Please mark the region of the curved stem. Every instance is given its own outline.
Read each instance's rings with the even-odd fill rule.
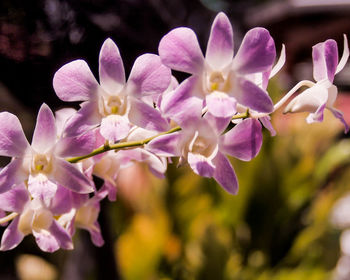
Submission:
[[[142,146],[148,143],[155,138],[160,137],[158,136],[169,134],[181,130],[181,127],[177,126],[165,132],[160,133],[156,135],[142,140],[136,141],[124,142],[113,144],[111,145],[107,143],[104,145],[94,150],[90,153],[86,155],[67,159],[68,162],[75,163],[81,160],[86,159],[105,152],[112,150],[117,150],[130,148]]]
[[[0,224],[6,223],[12,220],[17,216],[19,216],[17,215],[19,214],[14,212],[0,219]]]
[[[173,133],[181,130],[181,126],[177,126],[165,132],[160,133],[154,136],[141,140],[138,141],[122,142],[110,145],[108,141],[102,146],[94,150],[90,153],[86,155],[70,158],[67,159],[67,161],[72,163],[76,163],[80,161],[94,156],[111,150],[118,150],[125,149],[142,146],[148,143],[152,140],[160,136]],[[248,109],[245,113],[239,114],[236,115],[231,118],[233,119],[240,119],[249,117],[249,112]]]

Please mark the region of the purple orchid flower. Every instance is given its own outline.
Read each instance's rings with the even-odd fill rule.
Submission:
[[[27,181],[28,189],[33,198],[40,198],[47,201],[55,195],[58,183],[78,193],[89,193],[93,191],[92,183],[72,164],[66,161],[63,157],[80,155],[86,152],[86,139],[83,137],[78,139],[68,138],[57,138],[57,132],[54,115],[47,105],[43,104],[39,111],[31,146],[27,141],[18,118],[12,114],[7,112],[0,113],[0,127],[2,128],[0,134],[0,155],[12,157],[11,162],[4,168],[0,171],[0,193],[8,191],[12,186]]]
[[[334,76],[344,68],[349,56],[349,50],[346,36],[344,34],[344,49],[342,57],[338,64],[338,49],[336,41],[330,39],[313,46],[313,75],[316,83],[293,99],[286,107],[284,111],[285,113],[306,112],[310,113],[306,120],[309,123],[318,122],[322,122],[325,108],[329,109],[333,114],[337,118],[342,122],[346,133],[348,132],[349,128],[343,117],[343,113],[333,107],[335,101],[337,96],[337,87],[333,84]]]
[[[64,194],[65,199],[71,201],[72,205],[71,210],[67,213],[59,217],[58,222],[61,225],[73,236],[76,228],[80,228],[89,231],[91,239],[94,245],[99,247],[103,245],[104,241],[101,233],[101,229],[99,224],[97,220],[100,210],[100,201],[107,196],[109,191],[106,187],[102,187],[99,191],[95,192],[94,196],[90,198],[88,195],[83,194],[79,194],[68,191]]]
[[[242,160],[249,161],[257,155],[261,147],[262,143],[261,125],[259,121],[255,119],[247,119],[238,124],[232,129],[226,133],[222,134],[230,121],[230,118],[222,119],[217,118],[207,112],[203,118],[189,118],[181,123],[182,131],[171,134],[158,137],[153,140],[147,145],[147,149],[160,156],[172,157],[173,156],[180,156],[180,162],[187,161],[195,173],[204,177],[212,177],[228,192],[232,194],[236,194],[238,190],[238,182],[234,171],[229,161],[225,155],[230,155]]]
[[[100,132],[104,138],[113,142],[119,141],[127,136],[132,126],[135,125],[147,129],[158,131],[165,131],[168,127],[167,121],[163,119],[159,111],[142,99],[148,96],[157,95],[161,94],[169,85],[171,77],[171,71],[161,63],[160,59],[157,55],[151,54],[145,54],[137,58],[134,64],[127,82],[125,80],[125,76],[123,64],[117,45],[109,38],[104,43],[101,48],[99,59],[99,71],[100,85],[96,80],[93,75],[86,62],[82,60],[76,60],[65,65],[56,72],[53,81],[53,85],[58,97],[64,101],[83,101],[81,108],[78,112],[71,120],[67,126],[68,134],[73,135],[79,134],[89,129],[100,125]]]
[[[18,213],[19,214],[10,224],[6,229],[2,237],[0,250],[10,250],[17,246],[27,234],[33,234],[40,249],[46,252],[54,252],[60,248],[67,249],[73,249],[73,245],[70,234],[59,224],[50,208],[40,199],[36,198],[32,200],[30,195],[24,183],[17,185],[7,192],[0,194],[0,201],[1,209],[6,211]]]
[[[163,37],[159,45],[159,54],[164,64],[173,69],[189,73],[193,75],[190,83],[194,85],[186,88],[191,91],[186,96],[195,96],[200,99],[206,101],[202,103],[213,116],[225,118],[233,116],[237,111],[237,103],[259,112],[268,113],[273,112],[273,103],[266,91],[250,80],[251,74],[270,71],[276,55],[274,42],[268,31],[263,28],[255,28],[249,31],[244,38],[242,44],[234,58],[233,55],[233,34],[232,27],[229,20],[225,14],[221,12],[216,17],[213,23],[207,47],[205,59],[200,49],[198,41],[195,34],[191,29],[182,27],[173,30]],[[173,99],[179,99],[178,95],[183,96],[183,89],[173,91]]]

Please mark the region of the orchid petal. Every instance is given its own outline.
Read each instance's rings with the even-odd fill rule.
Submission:
[[[165,131],[169,129],[169,125],[167,121],[162,116],[160,112],[156,109],[143,102],[133,99],[131,102],[130,110],[128,115],[130,122],[138,126],[147,130],[160,131]]]
[[[109,115],[106,117],[102,119],[101,123],[100,132],[103,137],[113,142],[119,141],[127,136],[130,130],[131,126],[128,119],[124,116],[116,115],[112,114],[114,115]]]
[[[186,123],[192,120],[197,120],[201,118],[202,112],[203,103],[202,99],[194,94],[200,92],[200,82],[198,77],[192,76],[184,81],[172,92],[165,95],[162,100],[161,106],[161,110],[165,116],[173,120],[181,126],[186,126]]]
[[[204,62],[204,58],[202,53],[195,33],[191,29],[183,27],[175,29],[171,31],[162,38],[160,42],[158,51],[162,61],[165,65],[175,70],[176,70],[193,74],[202,72]]]
[[[127,84],[126,89],[129,95],[140,97],[143,95],[160,94],[167,89],[170,83],[171,79],[171,71],[167,66],[163,65],[159,56],[152,54],[144,54],[136,59],[129,76]]]
[[[72,108],[64,108],[56,111],[55,112],[55,120],[57,132],[58,137],[63,137],[63,133],[66,126],[67,121],[78,111]]]
[[[230,161],[221,153],[219,151],[213,161],[215,165],[215,171],[213,175],[214,178],[228,193],[233,194],[237,194],[238,190],[238,181],[234,170],[231,165]]]
[[[0,128],[1,126],[0,135],[0,156],[7,156],[12,157],[16,156],[19,157],[23,155],[25,151],[29,146],[29,144],[25,136],[21,125],[17,117],[11,113],[5,112],[0,112]]]
[[[24,236],[25,235],[18,230],[19,217],[16,217],[6,229],[3,234],[1,241],[1,245],[0,250],[3,251],[10,250],[14,248],[23,240]]]
[[[263,117],[259,118],[259,119],[265,128],[269,130],[271,136],[275,136],[276,134],[276,132],[271,123],[270,118],[271,120],[270,116],[267,116]]]
[[[86,194],[94,191],[92,184],[83,173],[80,172],[73,164],[69,163],[63,159],[55,158],[53,164],[55,167],[54,172],[51,177],[59,184],[77,193]]]
[[[344,133],[347,133],[349,131],[349,127],[345,120],[343,116],[343,113],[340,111],[334,108],[329,108],[335,117],[339,119],[342,123],[344,126]]]
[[[53,199],[52,199],[49,207],[53,215],[60,215],[64,213],[66,213],[70,211],[72,207],[72,202],[71,191],[68,189],[60,185],[59,184],[55,195]]]
[[[203,120],[207,120],[209,123],[210,129],[214,129],[215,130],[214,133],[216,135],[221,135],[228,126],[229,125],[231,120],[232,120],[232,116],[224,118],[218,117],[216,117],[209,112],[206,112],[203,118]]]
[[[189,152],[188,155],[187,160],[193,171],[197,174],[204,177],[213,177],[215,170],[215,166],[212,162],[211,160],[200,154],[196,154]]]
[[[75,60],[61,67],[55,74],[53,80],[53,86],[56,93],[59,98],[64,101],[86,101],[91,99],[97,96],[99,85],[92,73],[87,63],[83,60]]]
[[[32,147],[35,151],[43,154],[53,147],[55,143],[57,138],[57,134],[54,115],[49,107],[44,103],[41,107],[39,111],[35,128],[32,141]]]
[[[256,156],[260,150],[262,143],[262,136],[261,125],[258,120],[249,118],[244,120],[222,136],[220,139],[220,151],[231,156],[233,156],[241,160],[248,161]]]
[[[86,102],[81,105],[81,109],[75,114],[67,121],[65,129],[63,133],[67,136],[76,136],[84,133],[89,130],[97,126],[101,121],[101,117],[98,111],[97,105],[95,101]]]
[[[108,190],[108,200],[111,201],[116,201],[117,189],[116,185],[111,182],[110,182],[107,180],[106,179],[103,186]]]
[[[151,152],[159,156],[171,157],[174,156],[180,156],[181,154],[181,147],[179,147],[179,144],[182,137],[182,133],[176,132],[171,134],[160,136],[156,138],[151,141],[146,145],[146,149]]]
[[[210,94],[206,96],[206,101],[207,107],[209,112],[216,117],[220,118],[224,118],[231,117],[237,112],[236,109],[237,102],[235,98],[231,97],[225,93],[217,91],[215,91]]]
[[[312,51],[313,61],[313,74],[315,81],[319,81],[327,78],[329,81],[333,82],[334,77],[336,70],[338,62],[338,51],[337,44],[334,40],[330,39],[324,42],[319,43],[314,46]]]
[[[14,158],[11,162],[0,171],[0,193],[3,193],[9,190],[13,185],[24,182],[25,179],[26,181],[27,175],[22,168],[23,163],[22,159],[18,159]]]
[[[316,112],[312,113],[309,114],[306,119],[306,122],[310,124],[311,123],[318,122],[322,122],[324,117],[324,110],[326,107],[326,103],[324,103],[317,108]]]
[[[282,48],[281,51],[280,56],[277,62],[272,69],[269,76],[269,79],[276,75],[281,69],[285,63],[286,61],[286,53],[285,46],[286,45],[282,44]]]
[[[24,184],[21,184],[16,186],[12,189],[4,193],[0,194],[0,209],[9,212],[15,212],[20,213],[22,212],[25,205],[29,200],[29,195],[27,190]]]
[[[56,143],[55,150],[56,155],[58,155],[63,158],[68,157],[80,156],[85,155],[89,153],[94,149],[95,145],[95,135],[94,131],[89,131],[76,137],[68,137],[62,138]]]
[[[99,75],[101,87],[107,92],[111,94],[115,92],[119,92],[122,87],[124,86],[125,82],[125,73],[123,63],[119,50],[117,46],[112,39],[108,38],[104,42],[101,48],[99,58]]]
[[[341,59],[336,69],[336,70],[335,74],[339,73],[345,66],[348,60],[349,56],[349,49],[348,44],[347,37],[344,33],[344,45],[343,54]]]
[[[229,20],[226,15],[222,11],[216,17],[212,25],[211,30],[210,36],[208,42],[205,59],[213,69],[221,69],[231,62],[233,57],[233,33],[231,24]]]
[[[284,113],[288,113],[289,112],[293,113],[300,112],[308,112],[312,113],[316,111],[322,105],[327,103],[328,96],[328,92],[327,88],[317,83],[317,84],[307,89],[300,94],[291,101],[286,107],[284,111]]]
[[[40,173],[34,175],[30,175],[28,181],[28,190],[33,198],[39,198],[47,203],[54,197],[57,189],[57,185],[49,180],[46,176]]]
[[[33,236],[35,237],[36,241],[37,244],[42,251],[51,253],[57,251],[60,247],[57,240],[56,239],[50,232],[46,230],[42,230],[38,231],[33,230]]]
[[[51,234],[56,240],[59,245],[59,247],[67,250],[71,250],[73,249],[73,245],[71,237],[65,229],[55,220],[53,220],[53,221],[49,229],[49,230]]]
[[[271,68],[273,63],[275,59],[276,53],[274,41],[267,30],[263,28],[258,27],[254,28],[247,32],[237,53],[233,61],[233,66],[235,70],[241,74],[248,74],[252,73],[263,72]]]
[[[273,103],[267,92],[252,82],[242,77],[235,77],[234,80],[234,85],[233,95],[239,103],[245,106],[258,112],[267,113],[271,113],[273,110]]]
[[[98,222],[96,222],[94,223],[94,227],[93,229],[89,229],[90,236],[92,241],[95,246],[100,247],[104,245],[104,240],[101,233],[100,224],[99,226]]]

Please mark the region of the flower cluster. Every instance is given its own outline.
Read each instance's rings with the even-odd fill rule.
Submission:
[[[257,27],[247,32],[236,54],[234,56],[233,31],[229,19],[222,11],[216,17],[212,25],[205,55],[201,51],[196,35],[191,29],[183,27],[172,30],[161,39],[159,46],[159,55],[145,54],[137,58],[127,79],[118,46],[109,38],[102,45],[99,56],[99,82],[95,78],[86,62],[79,59],[62,66],[54,75],[53,86],[58,98],[68,102],[81,102],[79,110],[63,109],[53,113],[45,103],[39,111],[31,145],[27,141],[17,117],[7,112],[0,113],[0,155],[10,157],[12,161],[0,171],[0,196],[1,224],[11,222],[4,232],[1,242],[1,250],[9,250],[18,245],[26,235],[33,234],[39,247],[44,251],[52,252],[60,248],[73,249],[72,237],[77,227],[90,231],[92,243],[98,246],[104,244],[97,218],[101,200],[107,197],[112,201],[116,199],[117,186],[116,181],[120,170],[136,162],[145,162],[156,176],[163,177],[171,157],[179,157],[179,165],[188,163],[194,173],[204,177],[212,177],[229,193],[236,194],[238,190],[238,180],[227,155],[248,162],[258,154],[262,144],[262,126],[266,127],[272,135],[276,134],[270,122],[270,114],[283,105],[296,90],[305,85],[310,87],[287,104],[285,112],[309,112],[307,123],[322,121],[324,108],[331,110],[335,117],[341,120],[347,133],[348,127],[341,113],[333,107],[337,92],[333,77],[346,65],[349,54],[346,37],[344,35],[344,52],[339,64],[337,45],[333,39],[313,46],[314,77],[317,82],[301,81],[275,105],[267,92],[268,80],[281,69],[285,60],[284,46],[276,64],[276,52],[274,40],[266,29]],[[189,77],[180,83],[172,75],[171,69],[187,73]],[[100,177],[104,183],[102,187],[96,188],[93,177]]]

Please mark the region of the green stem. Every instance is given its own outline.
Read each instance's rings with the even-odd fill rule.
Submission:
[[[181,130],[181,126],[177,126],[165,132],[160,133],[154,136],[141,140],[138,141],[122,142],[110,145],[108,141],[102,146],[94,150],[90,153],[86,155],[82,156],[75,157],[67,159],[67,161],[72,163],[76,163],[80,161],[97,155],[111,150],[118,150],[142,146],[148,143],[152,140],[160,136],[170,134]],[[231,118],[233,119],[238,119],[245,118],[249,117],[249,113],[248,109],[245,113],[239,114],[236,115]]]
[[[75,163],[81,160],[86,159],[105,152],[112,150],[117,150],[129,148],[142,146],[148,143],[155,138],[159,137],[160,136],[173,133],[177,131],[180,131],[182,129],[178,126],[177,126],[165,132],[160,133],[154,136],[141,140],[137,141],[123,142],[115,144],[110,145],[107,143],[104,145],[94,150],[90,153],[86,155],[67,159],[68,162]]]

